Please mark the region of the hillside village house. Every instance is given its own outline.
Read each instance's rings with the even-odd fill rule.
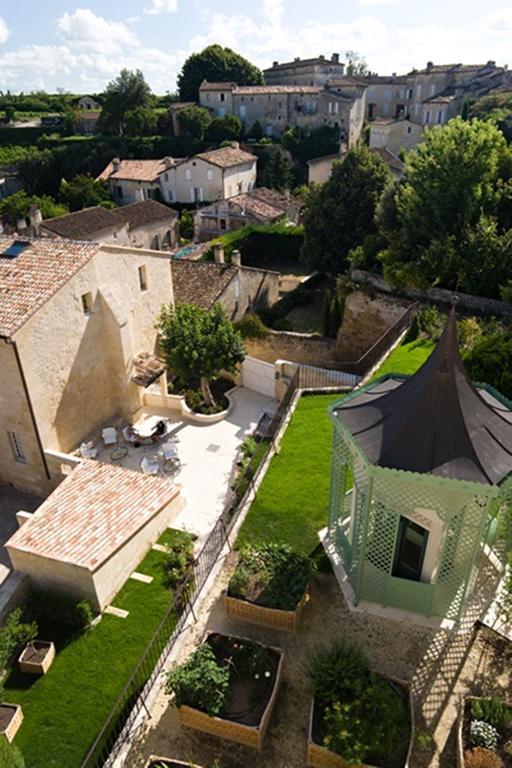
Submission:
[[[225,200],[221,200],[198,209],[195,218],[195,230],[196,238],[202,241],[211,239],[230,231],[238,229],[248,224],[269,224],[282,220],[298,223],[301,206],[300,201],[291,197],[263,187],[259,187],[251,191]]]
[[[78,109],[85,111],[101,110],[101,105],[90,96],[84,95],[79,98],[76,105]]]
[[[272,67],[263,70],[264,79],[267,85],[298,85],[323,86],[330,81],[344,76],[345,67],[344,63],[340,62],[338,53],[333,53],[330,59],[322,55],[316,58],[306,59],[296,58],[290,62],[281,63],[274,61]]]
[[[257,157],[241,149],[236,141],[231,146],[201,153],[186,159],[165,158],[161,160],[121,160],[116,157],[98,177],[107,180],[115,200],[121,205],[149,198],[160,199],[166,202],[194,203],[228,198],[252,190],[256,182]]]
[[[343,162],[346,156],[346,151],[341,150],[339,154],[330,155],[312,159],[308,161],[308,183],[324,183],[329,179],[335,162]],[[370,147],[371,151],[379,156],[388,167],[395,177],[401,178],[405,170],[405,165],[400,158],[396,155],[386,146],[381,146],[377,147]]]
[[[341,136],[350,146],[356,145],[361,138],[366,108],[366,88],[363,83],[351,78],[342,78],[325,86],[283,85],[249,86],[239,86],[235,83],[203,81],[199,89],[199,101],[201,106],[208,109],[214,116],[222,116],[232,114],[238,117],[247,130],[258,120],[267,136],[280,135],[289,127],[315,128],[326,125],[338,128]]]
[[[111,210],[96,206],[62,216],[44,220],[39,225],[37,234],[43,237],[60,238],[68,238],[74,240],[85,240],[97,242],[108,242],[116,244],[158,250],[174,249],[179,243],[179,217],[177,211],[154,200],[143,200],[145,201],[130,204]]]
[[[403,150],[407,151],[415,148],[421,142],[425,130],[424,126],[404,118],[395,119],[391,118],[383,118],[372,121],[369,125],[369,144],[370,148],[385,148],[397,156]]]
[[[0,482],[40,495],[54,488],[62,478],[60,462],[55,462],[47,452],[67,452],[76,448],[84,437],[104,425],[117,413],[128,421],[143,403],[138,367],[141,355],[151,363],[156,341],[155,316],[160,306],[173,300],[170,259],[165,253],[103,244],[39,238],[27,241],[0,236],[0,369],[3,375],[0,396]]]

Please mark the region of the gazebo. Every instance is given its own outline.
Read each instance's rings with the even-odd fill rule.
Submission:
[[[453,307],[439,343],[423,366],[411,378],[392,374],[365,385],[330,407],[334,436],[328,540],[343,570],[353,605],[363,601],[457,622],[474,588],[480,568],[487,561],[499,572],[505,567],[505,546],[502,535],[506,509],[512,497],[512,404],[490,387],[471,383],[458,351],[456,316]]]

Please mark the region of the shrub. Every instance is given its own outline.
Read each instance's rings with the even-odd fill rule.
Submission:
[[[483,747],[487,749],[494,750],[496,749],[498,742],[499,734],[495,727],[481,720],[473,720],[470,724],[470,740],[473,747]]]
[[[4,768],[25,768],[25,762],[22,754],[18,748],[8,742],[6,739],[2,738],[0,741],[0,765]]]
[[[234,324],[236,329],[239,331],[244,339],[265,338],[270,331],[257,314],[250,313],[246,315]]]
[[[333,643],[331,647],[319,648],[309,662],[309,674],[312,684],[313,694],[323,702],[329,704],[343,698],[355,698],[365,686],[371,674],[370,665],[365,653],[358,647],[340,639]]]
[[[170,589],[174,589],[184,581],[188,573],[192,563],[194,555],[194,546],[193,539],[185,535],[170,546],[170,551],[166,554],[163,565],[166,584]]]
[[[498,332],[484,337],[465,358],[465,364],[469,374],[473,381],[484,382],[494,387],[507,398],[512,399],[512,334]]]
[[[11,661],[22,649],[25,645],[35,639],[38,633],[38,626],[36,622],[22,623],[23,611],[20,607],[10,613],[5,623],[0,629],[0,670],[5,669]]]
[[[488,749],[477,747],[476,748],[464,751],[464,760],[465,768],[504,768],[504,764],[500,757],[494,752]]]
[[[203,644],[192,653],[185,663],[176,666],[168,673],[166,689],[168,693],[174,694],[177,706],[187,705],[201,710],[212,716],[219,714],[223,707],[225,701],[229,683],[229,669],[218,665],[212,648],[207,644]]]
[[[93,621],[94,611],[88,600],[78,601],[61,593],[38,590],[32,590],[28,603],[28,614],[41,623],[45,622],[68,625],[78,630],[86,628]]]
[[[471,719],[482,721],[491,725],[499,731],[501,731],[505,725],[510,719],[510,714],[507,705],[500,699],[496,697],[480,697],[471,701]]]
[[[249,546],[241,550],[239,563],[230,581],[229,590],[231,595],[251,600],[268,607],[284,610],[294,610],[302,597],[313,575],[315,567],[313,561],[308,556],[294,552],[287,545],[264,544],[257,547]]]
[[[351,701],[335,701],[324,712],[324,745],[343,757],[350,763],[362,763],[369,759],[391,756],[397,749],[402,741],[408,717],[408,711],[406,702],[387,681],[373,673],[360,695]]]

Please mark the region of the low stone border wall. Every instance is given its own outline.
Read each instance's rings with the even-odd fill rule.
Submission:
[[[187,406],[185,396],[181,395],[164,395],[154,392],[144,392],[144,404],[148,406],[161,407],[167,408],[178,411],[181,416],[195,423],[204,425],[218,423],[227,417],[230,413],[234,404],[231,395],[238,387],[236,386],[224,393],[229,403],[228,408],[215,414],[200,414],[195,412]]]

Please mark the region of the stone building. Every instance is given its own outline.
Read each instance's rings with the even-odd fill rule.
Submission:
[[[54,218],[43,220],[38,228],[37,234],[43,237],[62,238],[100,242],[109,242],[114,244],[159,250],[175,249],[179,241],[179,217],[178,212],[167,206],[154,200],[145,200],[141,202],[129,204],[112,210],[97,206]]]
[[[216,250],[216,262],[203,262],[184,260],[175,260],[172,264],[175,303],[193,303],[209,311],[217,301],[223,306],[231,320],[239,320],[246,312],[270,306],[279,300],[279,273],[258,268],[242,266],[239,252],[234,251],[229,264],[224,263],[223,248],[218,246]]]
[[[235,83],[224,82],[218,83],[203,81],[199,90],[199,101],[201,106],[208,109],[214,116],[222,116],[232,114],[238,117],[248,131],[257,120],[267,136],[280,135],[290,126],[300,128],[316,128],[326,125],[339,129],[341,139],[351,146],[357,145],[361,137],[366,109],[366,88],[364,84],[352,78],[343,78],[326,86],[282,85],[252,86],[239,86]]]
[[[308,161],[308,183],[324,183],[330,178],[334,164],[337,162],[343,162],[346,156],[346,151],[339,151],[341,153],[312,159]],[[383,162],[387,165],[390,170],[397,178],[401,178],[405,170],[405,164],[390,149],[384,146],[378,147],[370,147],[370,151],[378,155]]]
[[[281,63],[274,61],[272,67],[263,70],[266,85],[287,85],[324,86],[331,80],[343,77],[345,68],[344,63],[340,62],[338,53],[333,53],[330,59],[321,54],[318,58],[305,59],[295,58],[292,62]]]
[[[369,126],[370,130],[369,137],[369,146],[373,149],[385,148],[394,154],[399,155],[402,150],[408,151],[415,148],[422,139],[425,130],[424,126],[404,118],[383,118],[372,121]]]
[[[442,622],[457,622],[463,614],[482,569],[488,564],[502,572],[505,565],[504,542],[500,542],[501,518],[510,503],[512,484],[512,405],[491,388],[471,383],[458,352],[455,310],[452,311],[442,337],[426,363],[410,378],[391,374],[364,386],[330,408],[334,434],[328,549],[336,565],[340,581],[350,603],[373,610],[372,606],[385,607],[430,617]]]
[[[195,229],[196,239],[203,241],[211,239],[249,224],[269,224],[282,220],[298,223],[300,212],[302,206],[301,202],[287,195],[263,187],[259,187],[249,192],[199,208],[196,213],[195,220]]]
[[[48,239],[22,240],[0,236],[0,368],[2,375],[0,398],[0,481],[40,495],[54,488],[62,479],[61,465],[50,457],[49,453],[73,451],[84,437],[118,414],[129,420],[143,403],[143,391],[132,378],[140,353],[154,354],[156,341],[155,316],[160,306],[173,300],[170,259],[165,253],[104,244]]]

